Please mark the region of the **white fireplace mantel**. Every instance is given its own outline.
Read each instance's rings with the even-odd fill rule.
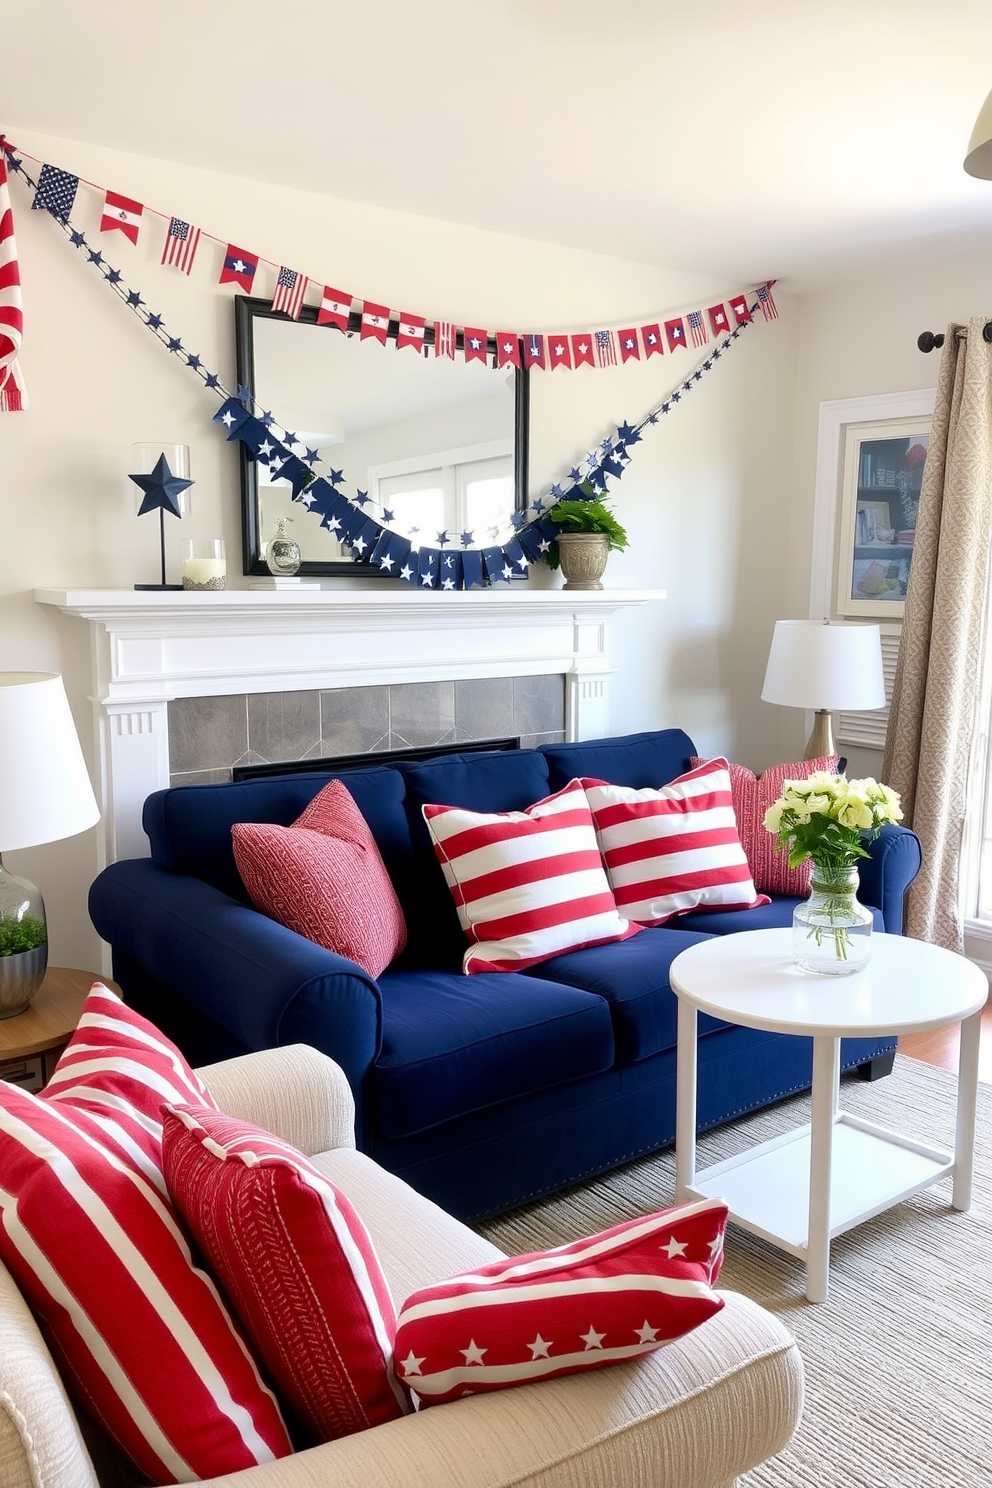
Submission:
[[[91,690],[98,748],[105,862],[148,853],[140,813],[146,796],[169,783],[168,702],[176,698],[559,673],[566,678],[566,730],[572,740],[607,733],[608,620],[617,611],[665,598],[663,589],[580,591],[499,588],[437,595],[413,590],[159,591],[109,590],[36,590],[34,599],[90,623],[92,660]]]

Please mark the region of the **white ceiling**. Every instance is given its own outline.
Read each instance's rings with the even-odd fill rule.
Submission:
[[[744,282],[772,276],[800,292],[886,264],[924,259],[951,246],[992,246],[992,182],[973,181],[960,167],[975,116],[992,83],[991,0],[693,0],[275,0],[87,0],[30,0],[3,8],[3,128],[27,128],[435,217]]]

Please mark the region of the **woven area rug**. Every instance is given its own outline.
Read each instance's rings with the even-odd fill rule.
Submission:
[[[829,1300],[814,1306],[805,1301],[805,1271],[800,1262],[732,1225],[719,1286],[746,1294],[777,1315],[799,1342],[806,1370],[807,1405],[797,1435],[783,1454],[741,1478],[741,1488],[971,1488],[992,1481],[992,1085],[980,1086],[974,1202],[967,1215],[952,1210],[948,1179],[833,1242]],[[560,1244],[674,1202],[674,1156],[669,1151],[479,1226],[488,1238],[510,1254]],[[892,1076],[873,1084],[846,1078],[841,1090],[841,1106],[898,1131],[952,1148],[956,1083],[951,1073],[899,1056]],[[808,1098],[797,1098],[700,1139],[699,1165],[722,1159],[808,1119]]]

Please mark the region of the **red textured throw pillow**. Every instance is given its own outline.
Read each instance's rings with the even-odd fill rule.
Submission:
[[[72,1397],[103,1426],[142,1473],[156,1484],[213,1478],[288,1455],[292,1448],[280,1410],[210,1276],[194,1265],[184,1232],[168,1198],[161,1166],[162,1101],[214,1103],[177,1048],[99,983],[91,989],[78,1027],[42,1096],[0,1083],[0,1254],[38,1318]]]
[[[302,1446],[340,1437],[398,1418],[412,1407],[407,1392],[394,1376],[391,1357],[396,1313],[370,1238],[350,1202],[300,1153],[271,1134],[202,1106],[164,1107],[163,1163],[169,1192],[276,1385],[282,1401],[302,1428]]]
[[[777,838],[765,829],[763,822],[766,811],[780,796],[786,780],[804,780],[817,771],[837,772],[839,762],[837,755],[770,767],[757,776],[747,768],[733,763],[729,765],[734,808],[740,838],[757,891],[767,894],[804,898],[809,892],[811,865],[809,861],[796,868],[789,868],[786,851],[776,852]],[[692,766],[704,765],[706,761],[693,757]]]
[[[723,1299],[712,1290],[722,1262],[727,1206],[718,1200],[703,1200],[624,1223],[573,1244],[502,1260],[411,1294],[400,1311],[396,1336],[397,1369],[425,1403],[435,1403],[601,1367],[635,1358],[685,1335],[724,1307]]]
[[[231,830],[237,868],[255,906],[299,934],[357,963],[373,977],[377,977],[406,946],[406,928],[402,910],[369,826],[342,781],[331,780],[290,827],[267,824],[235,824]]]
[[[465,973],[521,969],[578,948],[627,938],[638,929],[620,916],[603,867],[588,801],[578,780],[521,812],[481,813],[444,805],[428,804],[422,808],[445,878],[456,904],[461,925],[471,944],[462,961]]]
[[[586,778],[582,781],[592,811],[600,846],[619,911],[641,925],[656,925],[693,910],[727,910],[752,908],[768,902],[768,898],[757,893],[739,836],[732,802],[729,766],[723,759],[706,762],[660,788],[633,789]]]

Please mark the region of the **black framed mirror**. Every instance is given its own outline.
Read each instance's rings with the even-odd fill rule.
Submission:
[[[426,329],[424,351],[396,345],[398,321],[390,320],[386,345],[359,336],[361,316],[352,311],[347,335],[333,325],[317,325],[317,307],[305,307],[297,321],[272,310],[270,302],[238,295],[234,300],[238,384],[252,394],[258,411],[271,412],[279,426],[296,434],[295,453],[316,449],[322,461],[344,472],[343,493],[354,500],[358,490],[369,497],[371,514],[390,513],[390,528],[432,545],[440,533],[474,533],[471,545],[480,547],[512,533],[512,516],[527,508],[529,398],[528,372],[522,367],[495,368],[496,346],[490,337],[487,360],[464,361],[462,333],[457,333],[455,358],[434,356],[432,327]],[[251,459],[245,445],[239,446],[244,574],[266,575],[265,551],[283,517],[294,522],[289,534],[302,549],[301,575],[385,576],[377,566],[359,560],[292,497],[288,481],[267,482],[267,466]]]

